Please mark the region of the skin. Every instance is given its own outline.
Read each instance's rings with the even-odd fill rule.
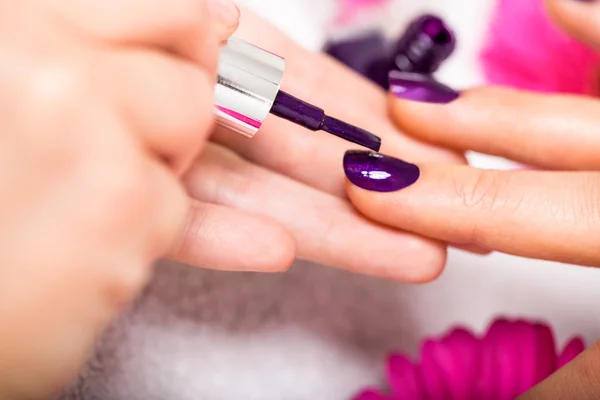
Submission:
[[[399,100],[390,96],[390,113],[398,128],[417,139],[463,152],[470,150],[509,158],[536,167],[540,170],[514,171],[490,171],[461,166],[417,162],[421,170],[421,177],[414,185],[394,193],[378,193],[366,191],[347,183],[347,195],[361,213],[384,225],[442,241],[471,245],[521,256],[591,266],[600,265],[598,242],[600,235],[600,159],[600,137],[597,130],[600,125],[600,103],[597,99],[573,96],[537,94],[508,89],[483,87],[466,91],[454,102],[442,106]],[[600,344],[595,344],[574,361],[521,398],[526,399],[597,399],[600,395]],[[566,31],[594,46],[600,46],[600,3],[559,0],[548,0],[547,4],[551,14]]]
[[[151,276],[151,266],[157,258],[167,257],[196,266],[226,270],[285,271],[296,257],[374,275],[414,282],[430,281],[442,271],[447,246],[439,241],[385,227],[357,213],[346,197],[341,161],[344,151],[355,146],[322,133],[313,133],[271,117],[253,141],[222,131],[213,132],[212,98],[219,46],[238,26],[239,11],[224,12],[224,0],[140,0],[99,2],[75,0],[0,0],[0,88],[3,94],[0,109],[4,133],[0,137],[0,317],[0,399],[47,399],[69,380],[85,360],[98,334],[139,291]],[[244,15],[240,35],[289,59],[284,89],[327,109],[331,114],[380,134],[386,143],[383,150],[425,161],[464,163],[462,155],[403,136],[386,115],[386,94],[322,55],[307,52],[252,15]]]
[[[294,257],[361,273],[410,282],[425,282],[434,279],[442,271],[446,257],[446,245],[439,241],[381,226],[357,213],[348,200],[344,188],[344,174],[340,167],[344,152],[357,146],[322,132],[312,132],[270,115],[260,131],[251,141],[220,128],[183,178],[191,196],[201,201],[231,207],[275,224],[287,235],[265,237],[260,224],[240,232],[240,224],[233,218],[218,221],[221,227],[227,224],[232,228],[220,228],[216,223],[200,228],[198,235],[203,236],[217,228],[226,239],[235,231],[240,236],[224,245],[217,239],[208,246],[193,246],[184,260],[192,264],[228,270],[265,270],[256,260],[285,269]],[[286,72],[282,86],[284,90],[325,109],[329,114],[376,133],[383,138],[383,151],[426,161],[464,163],[464,157],[459,153],[422,143],[401,133],[388,117],[386,94],[377,87],[358,76],[327,56],[305,50],[277,31],[273,26],[242,9],[241,23],[236,35],[286,58]]]

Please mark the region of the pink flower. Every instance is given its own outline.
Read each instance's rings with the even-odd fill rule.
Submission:
[[[486,42],[480,56],[484,74],[489,83],[542,92],[556,92],[582,94],[597,94],[597,77],[600,59],[594,50],[571,38],[558,27],[546,12],[543,0],[497,0],[497,5],[491,20]]]
[[[440,339],[429,339],[422,344],[420,364],[414,363],[404,354],[392,354],[387,363],[387,377],[391,393],[385,394],[375,389],[367,389],[353,399],[358,400],[511,400],[528,390],[581,353],[585,347],[583,340],[577,337],[571,339],[560,353],[556,352],[554,338],[550,328],[545,324],[499,319],[494,322],[484,336],[478,339],[473,333],[461,328],[455,329]]]
[[[343,24],[353,20],[359,16],[362,11],[368,10],[380,6],[387,4],[389,0],[338,0],[339,12],[335,22],[338,24]]]

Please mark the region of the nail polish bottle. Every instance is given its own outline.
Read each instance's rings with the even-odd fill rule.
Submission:
[[[327,43],[325,44],[324,51],[331,56],[360,74],[366,76],[373,61],[379,59],[387,54],[389,50],[389,43],[383,33],[379,31],[378,26],[384,17],[386,10],[380,7],[366,7],[352,13],[340,16],[333,22]]]
[[[366,77],[387,90],[389,85],[388,80],[388,71],[395,70],[425,74],[433,74],[440,66],[453,52],[456,45],[456,41],[454,33],[441,18],[433,15],[423,15],[412,22],[397,41],[390,43],[379,32],[374,32],[340,42],[329,42],[325,48],[326,52],[360,74]]]

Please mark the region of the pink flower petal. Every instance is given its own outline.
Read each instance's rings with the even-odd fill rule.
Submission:
[[[574,337],[566,344],[563,350],[559,356],[557,362],[557,368],[561,368],[567,364],[575,358],[582,352],[585,350],[585,343],[583,339],[579,337]]]
[[[473,334],[466,330],[458,327],[442,340],[442,346],[438,347],[449,354],[445,355],[441,354],[436,355],[444,375],[445,375],[450,398],[457,400],[468,400],[475,399],[475,395],[473,384],[477,379],[479,374],[480,360],[480,344],[477,338]]]
[[[536,331],[533,324],[527,322],[522,320],[517,320],[512,328],[517,332],[518,332],[519,338],[518,344],[520,356],[520,376],[517,380],[517,395],[523,394],[534,386],[536,373]]]
[[[556,348],[553,334],[551,330],[547,325],[541,324],[535,324],[536,336],[536,359],[537,363],[536,368],[536,372],[534,386],[545,379],[556,370],[557,363]]]
[[[482,340],[481,367],[481,372],[477,386],[477,399],[498,400],[498,388],[500,384],[498,380],[499,366],[497,362],[497,358],[498,346],[501,341],[501,326],[496,320],[490,327]]]
[[[443,345],[440,343],[433,340],[427,340],[423,345],[421,351],[421,368],[425,392],[426,392],[429,399],[442,400],[451,400],[442,370],[441,370],[439,357],[446,357],[443,351]],[[441,360],[442,362],[446,362],[445,360]]]
[[[394,398],[401,400],[422,400],[424,395],[422,384],[422,380],[420,368],[412,363],[407,357],[401,354],[392,354],[388,360],[388,367],[387,371],[389,383],[394,393]]]
[[[388,397],[381,394],[375,390],[371,389],[366,389],[353,398],[353,400],[390,400]]]
[[[498,398],[502,400],[514,400],[519,390],[519,379],[521,375],[520,367],[521,361],[520,347],[521,337],[521,332],[517,323],[504,320],[498,320],[499,332],[499,339],[497,351],[498,375]]]
[[[389,1],[387,0],[338,0],[339,6],[339,12],[335,22],[338,24],[344,24],[349,23],[356,18],[359,18],[364,11],[372,8],[384,5]]]
[[[598,66],[598,56],[593,49],[578,42],[559,29],[547,13],[543,0],[497,0],[497,6],[490,22],[490,29],[481,56],[484,71],[489,83],[507,85],[520,88],[545,92],[589,93],[593,90],[594,77]]]

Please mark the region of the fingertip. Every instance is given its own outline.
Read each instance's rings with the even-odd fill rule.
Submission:
[[[236,31],[239,26],[240,20],[240,10],[234,2],[230,0],[207,0],[207,6],[211,15],[215,21],[215,29],[216,29],[219,42],[225,41],[229,37]]]
[[[447,246],[440,242],[415,236],[412,245],[409,249],[408,254],[418,254],[420,262],[411,268],[406,268],[403,272],[402,280],[409,283],[418,284],[425,284],[436,280],[442,273],[447,261]]]
[[[264,227],[263,236],[261,241],[265,244],[264,248],[258,251],[261,262],[261,267],[260,271],[267,272],[284,272],[290,269],[296,258],[296,242],[293,236],[287,229],[277,222],[267,217],[256,217],[261,219],[260,223]]]
[[[572,35],[578,39],[596,47],[600,46],[600,3],[596,1],[570,0],[546,0],[546,8],[551,18],[566,32]]]

